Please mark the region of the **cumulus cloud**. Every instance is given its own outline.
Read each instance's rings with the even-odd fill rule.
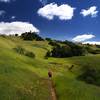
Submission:
[[[0,10],[0,16],[4,15],[6,12],[4,10]]]
[[[12,1],[16,1],[14,0],[0,0],[0,2],[8,3]]]
[[[87,40],[91,39],[95,37],[95,35],[91,34],[82,34],[84,35],[79,35],[73,38],[72,41],[77,42],[83,42]]]
[[[94,44],[100,45],[100,41],[85,41],[87,42],[83,42],[83,44],[91,44],[96,45]]]
[[[0,0],[0,2],[9,2],[11,0]]]
[[[53,20],[54,16],[56,16],[61,20],[71,20],[74,15],[74,10],[76,9],[67,4],[63,4],[59,6],[57,4],[53,3],[50,4],[48,4],[43,7],[39,9],[37,13],[41,16],[50,20]]]
[[[81,14],[85,17],[90,15],[92,17],[96,17],[99,11],[97,11],[97,7],[95,6],[94,6],[90,7],[90,8],[86,10],[87,9],[82,9],[80,13]]]
[[[10,2],[12,0],[0,0],[0,2]]]
[[[30,31],[39,33],[39,31],[36,27],[31,24],[27,22],[21,22],[18,21],[14,22],[0,22],[0,34],[4,34],[7,35],[12,34],[16,34],[16,33],[20,35],[21,33],[28,32]]]
[[[47,3],[47,0],[38,0],[44,5],[48,4]]]

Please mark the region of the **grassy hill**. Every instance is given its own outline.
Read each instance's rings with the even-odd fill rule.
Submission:
[[[100,100],[100,87],[95,85],[87,84],[86,82],[78,80],[77,77],[84,72],[83,71],[82,69],[89,65],[91,68],[95,68],[100,71],[100,55],[91,55],[78,57],[62,58],[53,58],[51,57],[47,59],[43,59],[47,51],[51,49],[51,46],[47,44],[49,43],[46,41],[24,41],[17,37],[0,37],[0,100],[52,100],[51,97],[51,93],[49,85],[50,85],[48,81],[47,82],[48,76],[47,77],[48,69],[51,69],[53,73],[53,79],[52,79],[55,86],[57,96],[58,100]],[[33,52],[36,56],[35,58],[31,58],[27,56],[23,55],[20,54],[14,51],[14,47],[15,48],[19,46],[23,48],[28,51]],[[74,65],[73,69],[69,71],[70,66],[71,66]]]
[[[88,84],[83,81],[81,81],[77,80],[77,76],[82,73],[82,68],[86,66],[90,66],[97,69],[98,70],[100,69],[99,64],[100,66],[100,60],[99,62],[100,56],[100,55],[96,55],[96,56],[78,57],[69,58],[63,59],[53,59],[51,60],[56,62],[59,61],[59,64],[64,64],[63,68],[60,69],[58,65],[59,70],[57,72],[55,79],[54,78],[56,90],[57,92],[58,100],[67,100],[65,99],[70,100],[99,100],[100,98],[100,87],[94,85]],[[67,68],[72,65],[70,64],[74,64],[74,69],[73,67],[72,71],[68,71],[68,69]],[[57,67],[56,68],[57,70]]]

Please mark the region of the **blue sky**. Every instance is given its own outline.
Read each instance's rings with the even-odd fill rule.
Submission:
[[[0,0],[0,33],[4,34],[8,33],[7,34],[19,33],[30,30],[38,32],[41,36],[46,37],[48,37],[61,40],[69,40],[77,42],[87,42],[96,43],[100,44],[100,36],[99,32],[100,28],[99,29],[100,23],[100,0]]]

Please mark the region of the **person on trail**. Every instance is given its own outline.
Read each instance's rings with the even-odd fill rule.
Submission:
[[[51,78],[52,78],[52,72],[50,71],[48,71],[48,77]]]

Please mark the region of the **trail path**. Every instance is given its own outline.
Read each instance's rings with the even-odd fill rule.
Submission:
[[[54,85],[51,79],[49,79],[50,84],[50,88],[52,99],[53,100],[57,100],[56,94],[55,90]]]
[[[46,83],[47,81],[50,91],[51,95],[49,99],[47,100],[57,100],[56,92],[55,89],[54,84],[52,80],[53,79],[47,78],[43,79],[45,80]]]

